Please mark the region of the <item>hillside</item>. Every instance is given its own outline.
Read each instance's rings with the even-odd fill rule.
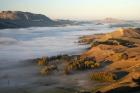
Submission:
[[[16,11],[4,11],[0,12],[0,29],[11,28],[19,28],[34,27],[43,27],[54,26],[58,26],[73,25],[78,25],[82,24],[91,23],[89,22],[80,21],[68,20],[53,20],[46,16],[42,14],[36,14],[28,12]]]
[[[82,57],[95,57],[97,62],[102,63],[107,62],[111,62],[109,65],[108,64],[104,70],[105,72],[114,73],[119,73],[115,75],[120,78],[115,82],[112,82],[111,84],[100,89],[98,90],[101,91],[96,93],[133,93],[139,91],[140,85],[139,86],[140,74],[140,69],[139,71],[140,63],[140,29],[136,28],[138,29],[129,28],[125,29],[121,28],[113,32],[105,34],[93,36],[90,36],[90,40],[87,40],[89,36],[85,36],[84,39],[87,41],[91,41],[89,42],[92,46],[89,50],[82,55]],[[130,90],[127,90],[128,89]]]
[[[14,11],[2,11],[0,14],[0,26],[1,30],[3,28],[15,28],[28,27],[43,26],[52,26],[57,24],[57,23],[44,15],[40,14],[36,14],[28,12]]]

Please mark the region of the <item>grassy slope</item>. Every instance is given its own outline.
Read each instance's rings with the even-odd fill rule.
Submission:
[[[127,86],[131,88],[129,89],[133,89],[130,87],[135,87],[139,84],[137,84],[131,79],[135,78],[139,79],[140,77],[140,69],[138,69],[140,66],[140,33],[139,34],[140,30],[138,29],[120,29],[116,31],[111,33],[106,34],[101,36],[101,35],[92,38],[93,40],[102,41],[106,41],[113,38],[114,39],[119,39],[126,40],[132,42],[134,42],[137,47],[130,48],[122,45],[114,45],[100,44],[91,48],[90,50],[86,52],[82,55],[83,57],[88,56],[95,56],[98,61],[99,62],[103,60],[112,60],[113,63],[112,64],[107,66],[106,71],[117,72],[125,71],[130,73],[124,77],[122,77],[122,79],[106,87],[100,89],[101,91],[109,93],[106,91],[112,90],[114,89],[119,90],[120,87]],[[127,60],[120,57],[121,53],[122,54],[127,52],[128,58]],[[85,37],[86,38],[89,36]],[[90,38],[91,40],[91,35]],[[112,93],[111,91],[109,92]],[[122,91],[121,89],[120,91]],[[125,92],[127,93],[127,91]],[[116,91],[115,93],[117,93]],[[96,38],[97,37],[99,38]],[[125,91],[125,88],[124,89]]]

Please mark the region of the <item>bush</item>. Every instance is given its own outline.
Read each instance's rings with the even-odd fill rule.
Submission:
[[[116,79],[116,75],[112,73],[106,72],[95,72],[90,74],[90,79],[92,80],[106,82],[110,82],[115,80]]]
[[[128,58],[128,54],[127,53],[123,53],[122,55],[122,59],[127,60]]]
[[[67,75],[71,74],[70,73],[70,70],[66,67],[64,70],[64,74]]]
[[[134,42],[131,42],[127,40],[119,39],[111,39],[109,40],[114,40],[120,44],[121,45],[125,46],[129,48],[137,47]]]
[[[41,70],[41,74],[44,75],[48,75],[49,74],[49,70],[47,66],[42,69]]]
[[[95,68],[100,67],[100,63],[95,62],[97,63],[94,64]]]
[[[121,45],[125,46],[129,48],[137,47],[134,42],[131,42],[127,40],[119,39],[112,39],[114,38],[104,41],[94,41],[91,43],[91,47],[93,47],[97,46],[101,44],[110,45]]]
[[[99,45],[101,43],[97,41],[93,41],[91,44],[91,47],[94,47]]]
[[[47,75],[51,73],[52,71],[57,70],[58,70],[57,66],[51,65],[50,65],[43,67],[41,70],[41,74],[43,75]]]
[[[121,60],[127,60],[129,58],[127,53],[116,53],[114,59],[118,61]]]
[[[47,57],[42,57],[42,58],[38,60],[38,65],[47,65]]]
[[[114,58],[117,62],[118,61],[122,60],[122,53],[116,53]]]
[[[92,42],[91,48],[92,47],[93,47],[97,46],[101,44],[108,45],[119,45],[119,42],[115,40],[109,40],[105,41],[96,41]]]

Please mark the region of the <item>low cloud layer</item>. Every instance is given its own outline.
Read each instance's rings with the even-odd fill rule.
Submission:
[[[83,46],[76,43],[74,43],[78,41],[78,37],[84,35],[92,34],[97,33],[104,33],[109,32],[114,30],[116,28],[109,28],[109,25],[101,25],[89,24],[91,25],[77,26],[58,27],[42,27],[19,29],[10,29],[0,30],[0,60],[7,59],[11,60],[11,59],[15,60],[16,59],[23,59],[34,58],[44,56],[50,56],[60,54],[70,53],[68,54],[80,52],[87,46]]]

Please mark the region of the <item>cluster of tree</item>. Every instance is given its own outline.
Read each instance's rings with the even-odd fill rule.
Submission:
[[[68,63],[66,67],[64,68],[64,72],[65,74],[69,74],[73,71],[75,70],[79,70],[92,69],[99,67],[100,67],[100,65],[97,61],[96,63],[95,57],[87,57],[83,59],[82,58],[78,58],[76,57],[75,59]]]
[[[38,65],[43,66],[41,70],[41,74],[43,75],[47,75],[51,73],[52,71],[57,70],[58,70],[57,66],[55,65],[49,64],[49,58],[47,57],[43,57],[38,60]]]
[[[38,65],[48,65],[49,63],[49,62],[57,60],[70,60],[74,57],[73,56],[65,55],[59,55],[55,56],[47,57],[43,57],[39,59],[38,60]]]
[[[79,55],[74,55],[70,56],[66,55],[59,55],[57,56],[47,57],[43,57],[38,60],[38,65],[43,66],[41,70],[41,74],[46,75],[47,75],[53,71],[55,70],[59,71],[58,68],[59,64],[58,66],[52,62],[55,62],[57,60],[62,63],[63,63],[63,62],[67,64],[64,66],[64,74],[69,74],[74,71],[79,70],[83,70],[92,69],[100,67],[100,63],[98,61],[97,63],[95,57],[89,57],[81,58],[81,56]]]

